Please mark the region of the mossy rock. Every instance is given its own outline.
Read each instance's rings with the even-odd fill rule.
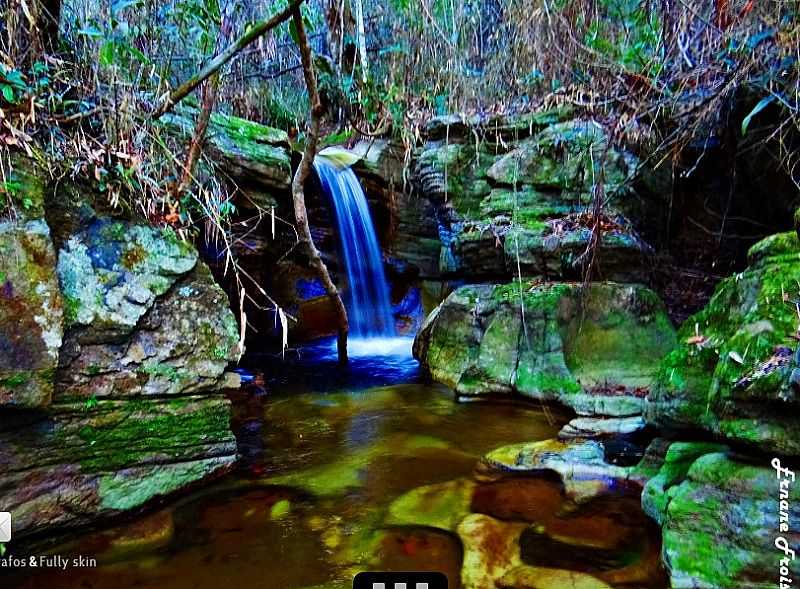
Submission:
[[[779,488],[774,469],[767,463],[750,464],[721,451],[701,455],[685,470],[685,464],[666,468],[666,475],[674,482],[667,494],[666,506],[661,510],[663,531],[663,560],[671,578],[672,587],[713,587],[723,589],[737,589],[741,587],[764,589],[775,586],[776,564],[779,558],[774,542],[779,533]],[[790,529],[796,529],[800,518],[800,492],[795,484],[789,490],[787,515]],[[686,474],[681,477],[676,468]]]
[[[179,239],[171,229],[162,229],[106,218],[95,218],[81,231],[70,238],[59,253],[58,275],[65,302],[66,327],[81,326],[96,332],[108,332],[114,334],[129,333],[152,305],[156,297],[164,294],[177,280],[195,267],[198,257],[197,251],[189,244]]]
[[[508,394],[559,402],[585,414],[630,415],[641,411],[642,397],[657,371],[661,358],[675,346],[674,331],[657,296],[644,287],[604,283],[591,284],[584,292],[582,285],[571,283],[530,283],[520,284],[467,286],[457,289],[428,317],[415,341],[414,354],[435,379],[451,387],[460,395]]]
[[[242,118],[216,113],[211,118],[207,133],[207,148],[212,158],[225,174],[243,185],[256,186],[260,189],[247,192],[252,197],[262,194],[266,200],[254,204],[267,206],[271,205],[269,191],[286,192],[290,191],[292,174],[288,135],[283,131]],[[197,113],[195,109],[183,108],[163,116],[161,121],[169,129],[182,137],[190,137],[194,130]]]
[[[750,266],[744,271],[721,282],[705,308],[686,322],[678,334],[680,346],[665,358],[659,371],[658,385],[648,399],[647,417],[654,425],[706,429],[732,440],[787,454],[800,454],[800,397],[791,382],[793,369],[798,365],[793,355],[799,326],[796,303],[800,298],[800,245],[796,233],[784,233],[771,236],[752,247],[749,253]]]
[[[20,221],[29,221],[44,218],[45,210],[45,200],[49,183],[49,177],[48,172],[44,164],[45,156],[38,148],[33,148],[33,155],[29,156],[19,151],[11,151],[8,160],[8,169],[4,169],[7,162],[3,162],[4,173],[0,181],[0,221],[4,217],[6,212],[13,211],[9,218]]]
[[[514,186],[529,185],[539,188],[591,193],[594,186],[602,177],[606,193],[611,195],[623,186],[633,175],[636,165],[632,157],[608,146],[608,138],[602,126],[594,121],[573,120],[549,126],[537,135],[520,143],[515,149],[495,163],[487,172],[488,177],[497,184]]]
[[[55,273],[56,259],[48,227],[42,219],[25,222],[0,222],[0,406],[11,406],[21,408],[43,408],[50,404],[53,393],[54,379],[63,335],[62,320],[62,299]]]

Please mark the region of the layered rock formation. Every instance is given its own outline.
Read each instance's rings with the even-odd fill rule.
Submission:
[[[229,404],[222,393],[226,365],[239,359],[238,328],[224,292],[217,286],[194,248],[170,231],[95,213],[88,198],[76,198],[75,188],[49,186],[30,163],[19,158],[14,167],[38,182],[22,182],[17,192],[32,201],[19,218],[0,222],[0,298],[0,463],[0,496],[4,509],[13,512],[16,536],[89,523],[142,505],[157,496],[165,495],[229,468],[236,456],[236,443],[229,427]]]
[[[604,236],[597,255],[601,276],[616,280],[642,280],[652,249],[640,239],[630,219],[641,208],[636,195],[628,188],[637,166],[636,157],[610,145],[602,126],[590,120],[570,119],[572,112],[561,109],[510,119],[471,121],[451,117],[432,121],[427,128],[427,138],[415,163],[414,180],[421,194],[437,205],[442,243],[439,266],[441,274],[471,280],[506,280],[517,274],[564,278],[579,278],[588,262],[585,252],[595,220],[585,214],[600,189],[604,203]]]

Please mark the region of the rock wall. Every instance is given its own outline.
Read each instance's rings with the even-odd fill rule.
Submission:
[[[569,109],[557,109],[509,119],[499,118],[482,121],[445,117],[431,121],[426,130],[426,140],[416,156],[413,179],[419,192],[436,205],[442,246],[439,258],[439,274],[473,282],[507,280],[518,274],[559,279],[579,279],[588,261],[583,253],[590,238],[593,221],[584,214],[596,194],[595,187],[602,186],[604,202],[604,237],[597,254],[598,276],[619,281],[641,281],[646,275],[651,248],[639,237],[632,222],[641,207],[638,197],[629,187],[638,163],[633,155],[610,145],[602,127],[594,121],[575,118]]]
[[[229,469],[236,457],[236,443],[229,426],[229,404],[222,391],[226,383],[226,365],[239,359],[238,328],[224,292],[216,285],[196,250],[169,231],[95,212],[89,196],[78,198],[76,186],[51,186],[32,162],[17,156],[14,168],[19,180],[16,194],[30,205],[17,207],[17,217],[0,221],[0,461],[0,504],[14,515],[15,537],[86,524],[133,508]]]

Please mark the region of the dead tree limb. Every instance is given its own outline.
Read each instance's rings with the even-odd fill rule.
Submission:
[[[190,185],[194,176],[194,171],[201,154],[211,115],[215,105],[220,83],[220,72],[216,71],[203,85],[201,104],[201,108],[189,146],[181,178],[176,187],[174,196],[177,201]],[[237,3],[233,0],[228,0],[227,4],[222,7],[220,26],[215,48],[215,55],[220,55],[230,38],[232,30],[233,18]]]
[[[169,111],[179,102],[189,94],[200,84],[214,74],[247,46],[266,33],[291,17],[294,12],[298,10],[304,0],[291,0],[286,8],[272,17],[258,22],[253,25],[233,43],[211,60],[196,74],[187,80],[175,89],[169,95],[153,113],[152,118],[157,119]]]
[[[299,7],[296,7],[292,17],[297,33],[297,43],[300,50],[304,75],[309,95],[311,120],[302,159],[292,181],[292,190],[295,219],[300,237],[300,241],[304,244],[312,266],[316,271],[336,312],[338,321],[338,332],[337,347],[339,362],[343,364],[347,362],[347,340],[349,328],[347,313],[340,294],[329,273],[313,241],[308,222],[304,191],[304,184],[309,175],[316,154],[320,131],[320,121],[324,110],[319,98],[311,51]]]

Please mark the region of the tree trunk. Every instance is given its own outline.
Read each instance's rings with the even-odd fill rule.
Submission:
[[[343,364],[347,363],[347,340],[349,328],[347,314],[341,297],[313,241],[308,222],[304,191],[304,184],[310,172],[316,153],[320,129],[320,121],[323,110],[317,88],[312,56],[299,8],[296,8],[292,16],[297,33],[297,38],[311,109],[311,121],[301,162],[293,178],[292,189],[294,213],[300,240],[305,247],[312,266],[316,271],[336,312],[338,321],[338,334],[337,347],[339,362]]]

